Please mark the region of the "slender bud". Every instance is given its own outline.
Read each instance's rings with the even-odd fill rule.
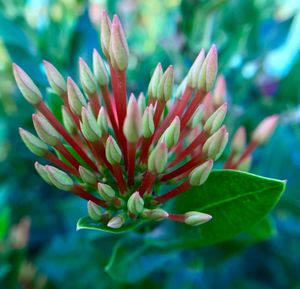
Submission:
[[[180,135],[180,118],[177,116],[176,116],[170,125],[165,131],[161,137],[161,141],[163,140],[166,144],[168,149],[169,149],[177,143]]]
[[[99,111],[99,113],[97,119],[97,123],[100,130],[101,134],[102,135],[106,134],[108,131],[108,126],[106,114],[104,107],[101,107]]]
[[[153,116],[153,106],[151,105],[145,109],[142,119],[142,129],[143,137],[146,138],[150,138],[153,134],[155,129],[154,125]]]
[[[37,162],[36,161],[34,165],[36,170],[39,175],[47,184],[52,185],[53,185],[49,177],[46,169],[45,166],[44,166]]]
[[[101,36],[100,34],[101,42],[101,47],[103,52],[107,59],[110,59],[109,51],[110,47],[111,28],[111,22],[106,12],[107,11],[102,11],[101,16]]]
[[[109,51],[112,65],[116,70],[123,71],[127,69],[129,56],[129,52],[128,45],[126,40],[124,31],[122,25],[119,20],[119,18],[115,15],[114,15],[111,27],[110,49]]]
[[[198,55],[191,67],[188,73],[187,78],[187,85],[192,88],[196,88],[199,74],[205,57],[205,52],[202,48]]]
[[[52,184],[59,189],[66,191],[67,191],[71,190],[74,185],[74,183],[73,181],[65,172],[54,167],[49,165],[46,165],[45,167],[49,178]]]
[[[223,75],[220,75],[217,79],[213,94],[213,103],[215,107],[219,107],[225,102],[226,90],[226,84],[225,79]]]
[[[112,136],[110,136],[107,138],[106,145],[106,157],[109,163],[113,165],[121,162],[122,154],[120,149],[117,143]]]
[[[62,118],[64,126],[68,132],[72,135],[77,133],[77,127],[72,117],[69,112],[68,112],[64,106],[62,106]]]
[[[215,133],[221,126],[225,118],[227,111],[227,103],[225,103],[217,109],[207,120],[203,128],[206,133],[211,134]]]
[[[43,62],[44,64],[48,80],[50,85],[57,95],[61,96],[64,95],[67,91],[67,85],[65,80],[61,74],[52,64],[45,60]]]
[[[110,220],[107,225],[109,227],[114,229],[118,229],[118,228],[122,227],[125,222],[125,220],[124,216],[120,215],[118,215],[116,216],[111,219]]]
[[[160,63],[158,63],[154,71],[150,81],[149,83],[148,90],[148,96],[156,99],[158,96],[158,87],[162,77],[163,73],[162,67]]]
[[[185,224],[193,226],[197,226],[205,223],[211,220],[212,218],[212,216],[204,213],[193,211],[192,211],[184,214],[185,218]]]
[[[244,149],[246,145],[246,132],[244,127],[240,127],[236,132],[233,138],[231,146],[233,152],[238,154],[242,152]]]
[[[143,213],[143,217],[152,220],[157,221],[161,221],[168,218],[169,214],[164,210],[159,208],[156,208],[151,210],[147,209],[144,209]]]
[[[40,91],[38,88],[24,70],[19,67],[18,65],[14,64],[13,65],[13,73],[19,89],[26,100],[30,103],[34,105],[39,104],[42,100],[42,96]]]
[[[60,135],[58,133],[48,121],[42,115],[34,114],[32,116],[33,123],[36,131],[40,139],[50,146],[55,146],[59,140],[60,139]]]
[[[168,152],[167,147],[165,142],[161,142],[153,149],[148,159],[148,170],[155,173],[159,174],[163,172],[165,170],[167,163],[168,156]]]
[[[173,86],[174,78],[174,74],[173,67],[170,65],[165,72],[161,78],[159,84],[157,92],[157,97],[159,100],[163,100],[167,102],[171,97],[172,95]]]
[[[101,134],[100,128],[99,128],[96,120],[93,114],[90,110],[83,107],[82,110],[82,121],[80,124],[81,129],[83,134],[86,139],[92,142],[94,142],[100,139],[102,135]]]
[[[88,201],[87,206],[88,214],[91,219],[95,221],[100,221],[102,217],[102,214],[100,206],[99,206],[93,202],[92,201]]]
[[[106,184],[98,182],[98,191],[101,197],[106,201],[111,201],[115,196],[115,192],[112,188],[112,187]]]
[[[93,51],[93,71],[95,78],[99,85],[99,86],[103,86],[108,85],[109,81],[108,73],[103,60],[101,56],[99,54],[95,48]]]
[[[132,194],[128,200],[127,204],[128,210],[131,213],[135,215],[136,215],[140,214],[143,210],[144,206],[144,201],[142,197],[140,196],[139,192],[136,192]]]
[[[19,128],[19,133],[24,143],[29,150],[34,154],[38,156],[44,156],[47,151],[48,151],[48,147],[45,143],[35,136],[29,132],[21,128]]]
[[[199,105],[197,109],[193,115],[191,121],[191,128],[193,128],[193,129],[200,126],[201,128],[202,124],[202,118],[203,120],[205,106],[202,104],[200,105]]]
[[[187,84],[187,77],[185,77],[179,85],[176,90],[175,95],[175,99],[177,99],[181,97],[183,93],[186,88]]]
[[[127,107],[127,112],[126,117],[124,121],[123,131],[126,138],[130,143],[136,143],[140,136],[141,136],[142,130],[141,123],[142,125],[142,118],[141,113],[139,109],[138,104],[133,94],[131,94]]]
[[[91,185],[95,185],[97,182],[97,178],[94,173],[93,173],[84,167],[83,166],[79,166],[79,172],[80,176],[84,183]]]
[[[241,171],[248,172],[250,170],[252,162],[252,157],[250,154],[249,156],[242,160],[242,161],[236,169]]]
[[[215,160],[219,158],[223,152],[228,141],[228,133],[225,126],[222,126],[221,128],[210,137],[208,139],[205,143],[203,147],[203,152],[209,160],[210,159]]]
[[[68,99],[71,110],[78,116],[82,115],[81,114],[82,107],[88,106],[85,98],[81,91],[75,82],[69,77],[67,79],[67,85]]]
[[[146,104],[145,97],[143,92],[141,92],[138,97],[138,106],[141,113],[144,112],[145,108],[146,108]]]
[[[97,89],[97,85],[94,76],[86,62],[81,58],[79,59],[80,77],[80,81],[82,85],[84,91],[88,96],[96,93]]]
[[[211,160],[209,160],[194,169],[189,175],[189,181],[192,186],[199,186],[203,184],[207,179],[211,171],[213,166],[213,161]]]
[[[279,115],[273,115],[266,118],[257,126],[252,135],[252,141],[253,141],[259,144],[262,144],[268,141],[276,127],[279,119]]]

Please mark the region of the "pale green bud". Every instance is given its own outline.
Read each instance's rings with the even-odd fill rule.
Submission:
[[[74,185],[74,183],[73,181],[65,172],[54,167],[49,165],[46,165],[45,167],[49,178],[52,184],[56,187],[61,190],[67,191],[71,190]]]
[[[93,202],[92,201],[88,201],[87,206],[88,214],[91,219],[95,221],[100,221],[102,217],[102,214],[101,207],[96,204]]]
[[[116,195],[114,189],[113,191],[112,187],[106,184],[98,182],[98,191],[101,197],[106,201],[111,201],[115,196]]]
[[[109,227],[115,229],[121,228],[124,224],[125,223],[125,219],[123,215],[118,215],[109,220],[109,221],[107,225]]]
[[[227,103],[225,103],[217,109],[207,120],[203,128],[206,133],[211,134],[212,134],[218,130],[221,126],[225,118],[227,111]]]
[[[136,192],[132,194],[128,200],[127,205],[129,212],[135,215],[136,215],[140,214],[143,210],[144,206],[144,201],[142,197],[140,196],[139,192]]]
[[[138,106],[141,113],[144,112],[144,111],[146,107],[146,102],[145,97],[143,92],[141,92],[138,97]]]
[[[167,102],[170,98],[171,98],[172,94],[174,79],[174,74],[173,67],[170,65],[165,72],[161,78],[159,84],[157,92],[157,97],[159,100],[163,100]]]
[[[169,149],[177,143],[179,139],[180,133],[180,119],[177,115],[169,126],[165,131],[161,137],[160,141],[162,141],[163,140],[166,144],[168,149]]]
[[[83,166],[79,166],[79,172],[80,176],[84,183],[91,185],[95,185],[97,182],[97,178],[94,173],[93,173],[84,167]]]
[[[226,83],[225,79],[223,75],[221,75],[217,78],[213,94],[213,98],[212,98],[214,106],[217,107],[221,106],[225,101],[226,91]]]
[[[106,134],[108,131],[108,126],[106,114],[104,107],[101,107],[99,111],[99,113],[97,119],[97,123],[101,133],[101,135]]]
[[[187,78],[186,76],[178,86],[175,93],[175,99],[179,99],[183,94],[186,88],[187,84]]]
[[[97,89],[97,85],[93,74],[86,62],[81,58],[80,57],[79,62],[80,81],[82,85],[84,91],[88,96],[96,93]]]
[[[192,186],[199,186],[203,184],[207,179],[211,171],[213,166],[213,162],[212,160],[208,160],[199,166],[194,169],[193,170],[189,175],[189,181]]]
[[[81,129],[84,136],[88,141],[94,142],[100,139],[102,135],[101,134],[100,128],[98,126],[97,122],[93,113],[89,110],[84,107],[82,109],[82,121],[80,124]]]
[[[122,154],[120,149],[117,143],[112,136],[110,136],[107,138],[106,145],[106,157],[108,162],[113,165],[116,164],[120,163],[122,158]]]
[[[253,133],[251,138],[252,140],[253,141],[259,144],[262,144],[268,141],[269,137],[270,138],[278,123],[279,117],[279,115],[273,115],[264,119],[256,128]]]
[[[154,71],[149,83],[148,90],[148,96],[153,98],[157,98],[158,94],[158,87],[161,80],[163,74],[162,67],[160,63],[158,63]]]
[[[236,132],[233,138],[231,146],[232,147],[232,151],[239,154],[240,153],[243,151],[246,145],[246,131],[244,127],[240,127]]]
[[[48,147],[45,143],[35,136],[29,132],[21,128],[19,128],[19,133],[24,143],[29,150],[34,154],[38,156],[44,156],[47,151],[48,151]]]
[[[49,177],[46,169],[45,166],[44,166],[37,162],[36,161],[34,165],[36,170],[39,175],[47,184],[52,185],[53,185]]]
[[[252,162],[252,158],[253,157],[249,156],[244,159],[242,161],[236,169],[241,171],[248,172],[250,170]]]
[[[144,138],[150,138],[153,134],[155,129],[154,125],[153,114],[153,106],[151,105],[147,107],[146,106],[142,119],[142,131]]]
[[[193,211],[192,211],[184,214],[185,218],[185,224],[193,226],[197,226],[205,223],[211,220],[212,218],[212,216],[204,213]]]
[[[93,72],[95,76],[95,78],[100,86],[103,86],[108,85],[109,81],[109,79],[106,67],[102,58],[99,54],[95,48],[93,51]]]
[[[101,32],[100,36],[101,40],[101,47],[103,52],[107,59],[110,59],[109,51],[110,47],[111,28],[111,22],[106,12],[107,11],[102,11],[101,16]]]
[[[190,124],[193,129],[200,126],[201,128],[202,124],[202,118],[203,120],[205,106],[202,104],[200,105],[199,105],[197,109],[193,115],[191,119],[191,124]]]
[[[187,78],[187,85],[192,88],[196,88],[197,87],[198,77],[203,63],[205,56],[205,52],[202,48],[198,55],[191,67],[188,73]]]
[[[148,159],[148,170],[155,173],[159,174],[163,172],[165,170],[167,163],[168,156],[168,152],[167,147],[165,142],[161,142],[153,149]]]
[[[151,210],[147,209],[144,209],[143,212],[143,217],[154,221],[161,221],[168,218],[169,214],[164,210],[159,208],[156,208]]]
[[[72,135],[77,133],[77,127],[72,117],[69,112],[68,112],[64,106],[62,106],[62,117],[64,126],[69,133],[72,134]]]
[[[86,107],[87,105],[86,99],[85,98],[81,91],[74,81],[69,77],[67,79],[67,85],[68,99],[71,110],[78,116],[82,115],[81,114],[82,107]]]

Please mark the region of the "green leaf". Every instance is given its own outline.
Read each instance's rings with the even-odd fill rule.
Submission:
[[[184,224],[165,223],[159,230],[164,233],[159,245],[165,245],[179,247],[195,247],[208,245],[224,241],[230,239],[239,233],[250,229],[267,215],[277,203],[285,187],[285,181],[281,181],[262,177],[252,174],[238,171],[228,170],[213,171],[205,184],[197,188],[193,187],[176,198],[173,211],[177,213],[184,213],[188,211],[198,211],[210,214],[214,217],[211,221],[198,227],[191,227]]]
[[[3,240],[7,233],[9,225],[10,213],[10,211],[8,207],[2,207],[0,211],[0,241]]]

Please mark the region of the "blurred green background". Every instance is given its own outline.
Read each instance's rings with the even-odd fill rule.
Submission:
[[[82,289],[123,288],[236,288],[241,289],[300,288],[300,142],[300,1],[296,0],[153,0],[149,1],[135,0],[80,1],[72,0],[1,0],[0,5],[0,288],[6,289],[21,288],[39,289],[46,288]],[[212,43],[216,43],[219,50],[220,72],[224,74],[227,81],[230,110],[227,120],[228,130],[233,133],[239,125],[244,125],[251,131],[265,116],[275,113],[281,113],[281,123],[267,146],[261,147],[254,155],[252,172],[273,178],[288,179],[287,190],[270,218],[264,221],[263,230],[254,234],[237,236],[234,240],[206,248],[168,250],[168,248],[153,248],[134,234],[118,236],[86,231],[75,232],[75,225],[78,218],[86,214],[85,202],[47,185],[36,175],[33,164],[36,159],[23,145],[18,135],[17,127],[32,128],[31,119],[32,108],[21,96],[15,85],[12,75],[11,63],[16,62],[27,71],[44,92],[47,86],[45,72],[41,64],[43,59],[50,61],[63,73],[78,79],[78,57],[82,56],[90,64],[93,47],[99,49],[99,15],[104,7],[111,17],[116,12],[124,24],[131,52],[130,64],[128,74],[128,91],[146,92],[149,79],[155,65],[160,61],[164,67],[172,63],[175,68],[175,80],[178,84],[188,70],[201,47],[208,49]]]

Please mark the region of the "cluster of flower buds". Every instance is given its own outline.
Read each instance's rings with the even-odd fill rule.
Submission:
[[[106,62],[95,49],[93,53],[93,65],[92,70],[83,59],[79,60],[81,89],[69,76],[66,80],[53,65],[45,61],[44,65],[51,89],[62,99],[62,123],[56,118],[43,100],[41,92],[26,73],[14,63],[13,69],[16,81],[25,99],[33,105],[37,111],[32,117],[37,136],[20,128],[20,134],[25,144],[31,152],[49,161],[53,165],[42,165],[36,161],[35,168],[44,181],[62,190],[69,191],[88,201],[88,213],[91,219],[111,228],[118,228],[141,219],[159,221],[168,219],[194,226],[202,224],[210,220],[211,216],[205,213],[192,211],[184,214],[174,214],[161,209],[164,202],[175,197],[193,186],[201,186],[207,179],[215,162],[221,155],[228,141],[228,133],[223,123],[227,110],[225,99],[225,82],[222,76],[217,77],[217,51],[214,44],[206,55],[202,49],[173,97],[173,67],[169,66],[164,72],[161,64],[157,65],[151,78],[146,96],[141,92],[137,97],[132,93],[127,100],[126,83],[126,73],[129,57],[129,52],[123,29],[117,16],[111,21],[104,11],[101,20],[101,46]],[[253,134],[253,141],[257,144],[265,140],[264,131],[273,124],[267,122]],[[160,191],[160,184],[166,185],[171,184],[172,188],[165,192]],[[236,168],[245,158],[235,163]]]

